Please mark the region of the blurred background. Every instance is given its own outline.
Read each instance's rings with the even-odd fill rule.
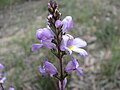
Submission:
[[[87,57],[83,58],[77,54],[73,54],[79,61],[80,65],[84,68],[84,72],[85,76],[83,77],[79,77],[76,72],[71,73],[71,76],[69,76],[68,82],[66,90],[120,90],[120,0],[55,0],[59,3],[59,8],[62,14],[63,19],[67,14],[73,17],[74,24],[74,28],[68,31],[68,33],[86,40],[88,44],[86,49],[89,54]],[[37,29],[41,28],[46,27],[47,21],[46,23],[47,11],[47,4],[49,0],[0,0],[0,63],[4,64],[5,68],[4,72],[7,79],[5,82],[5,88],[12,86],[17,90],[57,90],[55,85],[56,81],[48,76],[42,78],[38,70],[38,67],[42,62],[45,57],[50,58],[48,59],[58,67],[58,62],[56,58],[47,48],[43,48],[35,52],[31,52],[31,44],[39,42],[36,38],[35,33]],[[70,56],[64,58],[66,64],[70,60]]]

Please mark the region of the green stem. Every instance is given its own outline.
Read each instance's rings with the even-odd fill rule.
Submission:
[[[56,35],[57,39],[57,45],[58,53],[58,57],[60,64],[60,78],[61,86],[61,90],[63,90],[63,70],[62,59],[60,47],[61,43],[61,39],[60,41],[61,38],[59,38],[59,34],[60,35],[57,31]]]
[[[59,59],[60,63],[60,78],[61,86],[61,90],[63,90],[63,70],[62,66],[63,68],[62,63],[62,58]]]

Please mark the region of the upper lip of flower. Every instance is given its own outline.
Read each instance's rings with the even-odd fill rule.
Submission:
[[[41,41],[41,44],[32,44],[32,51],[34,51],[42,47],[43,46],[44,46],[50,49],[56,48],[56,46],[53,42],[52,44],[53,37],[54,39],[54,34],[48,25],[47,28],[39,29],[36,31],[36,38]]]
[[[45,59],[43,66],[44,67],[40,66],[39,67],[39,71],[42,73],[43,77],[45,73],[50,74],[51,77],[54,77],[52,76],[58,73],[56,72],[58,72],[56,68],[52,63],[48,62],[48,59]]]
[[[63,24],[62,31],[65,32],[69,29],[73,27],[73,23],[72,18],[71,16],[67,16],[63,19],[62,24]]]
[[[62,20],[57,20],[55,23],[56,28],[59,28],[57,27],[62,26],[62,32],[65,32],[69,29],[73,27],[73,23],[72,18],[71,16],[67,16],[61,21]]]
[[[36,38],[39,40],[43,40],[50,39],[54,37],[52,33],[52,30],[47,27],[48,28],[38,29],[36,32]]]
[[[68,62],[68,64],[66,66],[65,71],[68,72],[72,71],[77,70],[79,75],[81,76],[82,75],[83,76],[82,72],[81,74],[82,69],[83,68],[79,67],[79,64],[77,60],[73,57],[72,56],[72,60]]]

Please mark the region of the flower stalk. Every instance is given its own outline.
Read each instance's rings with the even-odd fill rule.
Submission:
[[[61,86],[61,90],[63,90],[63,79],[64,81],[63,74],[63,66],[61,53],[60,46],[58,44],[58,57],[60,64],[60,78]],[[59,40],[58,39],[58,41],[59,41]]]
[[[4,88],[1,82],[0,85],[2,89],[3,90],[4,90]]]

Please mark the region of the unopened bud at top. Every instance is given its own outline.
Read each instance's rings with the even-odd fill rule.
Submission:
[[[55,9],[59,6],[58,5],[55,1],[51,0],[50,0],[49,5],[54,9]]]

